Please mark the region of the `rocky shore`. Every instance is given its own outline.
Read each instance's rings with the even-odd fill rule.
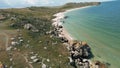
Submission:
[[[76,40],[72,37],[70,35],[65,29],[63,25],[64,23],[63,19],[67,18],[67,16],[63,15],[66,13],[71,11],[80,9],[89,7],[91,6],[86,6],[88,7],[77,8],[64,11],[66,12],[61,12],[54,15],[55,17],[56,18],[52,19],[53,23],[52,25],[54,28],[55,29],[51,31],[51,34],[56,37],[60,38],[61,40],[65,45],[69,52],[69,55],[71,56],[68,57],[70,65],[71,65],[75,68],[106,68],[105,64],[102,63],[98,61],[91,61],[91,58],[93,58],[93,53],[92,55],[91,49],[87,43],[83,41],[80,41]]]

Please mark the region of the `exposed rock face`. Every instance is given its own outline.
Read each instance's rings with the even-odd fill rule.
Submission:
[[[79,42],[75,40],[73,41],[71,41],[70,44],[70,57],[72,57],[68,59],[70,59],[70,62],[73,66],[79,68],[79,67],[82,68],[80,67],[86,68],[90,68],[90,65],[88,61],[88,57],[90,56],[90,47],[88,46],[86,42],[81,42],[83,41]],[[86,61],[83,60],[86,59]],[[73,64],[74,64],[75,65],[73,65]]]

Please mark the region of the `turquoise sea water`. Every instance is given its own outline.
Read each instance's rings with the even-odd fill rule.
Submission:
[[[108,63],[110,63],[110,67],[108,68],[120,68],[120,1],[113,1],[109,2],[105,2],[103,3],[99,6],[95,6],[83,9],[77,10],[70,12],[66,13],[67,16],[69,16],[69,18],[65,19],[65,23],[63,24],[66,29],[71,35],[73,37],[78,40],[80,40],[87,41],[90,46],[95,57],[92,59],[95,60],[95,59]]]

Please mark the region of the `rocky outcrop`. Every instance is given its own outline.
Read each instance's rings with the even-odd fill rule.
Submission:
[[[89,66],[89,61],[88,60],[90,56],[91,52],[90,53],[90,48],[87,44],[86,42],[81,42],[83,41],[79,42],[75,40],[76,41],[72,41],[71,40],[69,49],[71,60],[74,61],[69,63],[73,65],[73,62],[75,64],[74,67],[77,66],[78,67],[82,66],[86,68],[89,68],[90,64]],[[82,61],[85,59],[88,59],[86,61]]]
[[[25,24],[24,27],[24,29],[31,30],[33,32],[39,32],[39,31],[36,27],[31,24],[27,23],[29,24]]]

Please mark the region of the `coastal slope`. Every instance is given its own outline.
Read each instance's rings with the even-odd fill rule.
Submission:
[[[0,25],[6,25],[1,27],[0,26],[0,31],[4,32],[3,33],[1,36],[6,36],[6,40],[3,40],[6,42],[0,41],[4,43],[1,45],[0,46],[1,54],[4,56],[0,56],[0,64],[2,64],[6,67],[23,68],[29,67],[32,68],[37,68],[41,67],[43,68],[47,67],[58,68],[72,68],[71,65],[68,64],[69,62],[68,58],[69,54],[68,49],[67,51],[66,46],[63,45],[63,40],[59,39],[59,36],[55,36],[49,31],[54,30],[55,27],[52,26],[52,19],[55,18],[54,14],[61,12],[63,12],[69,9],[78,8],[82,7],[89,6],[99,5],[101,3],[97,2],[89,2],[85,3],[69,3],[63,6],[51,7],[35,7],[19,8],[1,9],[0,10]],[[5,49],[5,45],[8,44],[9,46],[8,45]],[[8,34],[12,32],[14,33],[12,34]],[[1,40],[4,38],[0,38]],[[11,32],[7,31],[10,30]],[[4,34],[6,35],[3,35]],[[8,36],[10,37],[7,37]],[[7,42],[9,43],[6,43]]]

